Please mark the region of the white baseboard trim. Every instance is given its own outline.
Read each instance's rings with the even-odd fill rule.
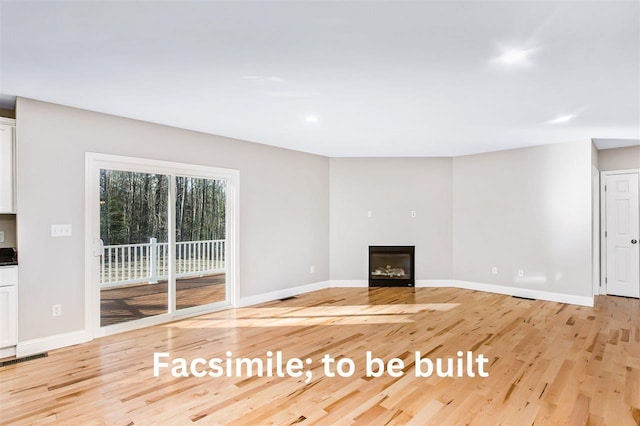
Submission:
[[[450,287],[501,294],[591,307],[595,305],[592,297],[579,296],[514,287],[455,280],[416,280],[416,287]],[[91,340],[91,333],[85,330],[81,330],[62,334],[19,342],[15,348],[8,348],[0,351],[0,358],[14,355],[21,357],[32,355],[52,350],[87,342]],[[301,294],[328,288],[343,288],[348,287],[359,288],[368,287],[368,280],[329,280],[270,292],[246,297],[240,298],[238,307],[244,307],[272,301]]]
[[[536,299],[545,300],[552,302],[569,303],[573,305],[589,306],[593,306],[593,297],[577,296],[571,294],[553,293],[548,291],[534,290],[526,288],[504,286],[500,285],[479,283],[469,281],[453,280],[448,280],[416,280],[416,288],[421,287],[447,287],[462,288],[468,290],[484,291],[490,293],[504,294],[511,296],[526,297],[530,299]],[[369,285],[367,280],[331,280],[329,286],[332,287],[366,287]]]
[[[592,307],[594,303],[593,297],[580,296],[536,290],[522,288],[455,280],[449,280],[441,279],[439,280],[416,280],[415,285],[416,288],[428,288],[451,287],[472,290],[536,299]],[[368,280],[331,280],[329,285],[331,288],[348,287],[368,287]]]
[[[18,343],[16,347],[16,356],[20,357],[32,355],[45,352],[49,350],[57,349],[78,344],[87,342],[91,340],[91,334],[85,330],[78,331],[55,335],[42,338],[34,339]]]
[[[515,287],[497,285],[455,280],[452,282],[454,287],[465,289],[481,291],[506,295],[564,303],[592,307],[594,306],[594,301],[592,297],[580,296],[530,289]]]
[[[0,359],[15,356],[16,354],[16,348],[17,347],[13,346],[11,347],[0,349]]]
[[[245,297],[241,297],[239,301],[238,307],[245,307],[293,296],[304,293],[325,289],[329,287],[329,281],[323,281],[321,282],[313,283],[296,287],[278,290],[266,293]]]
[[[359,288],[364,287],[368,287],[368,280],[330,280],[330,288],[340,288],[357,287]],[[452,287],[454,281],[450,280],[416,280],[415,287]]]
[[[368,280],[330,280],[330,288],[337,288],[360,287],[368,287]],[[450,287],[454,286],[454,281],[450,280],[416,280],[415,287]]]
[[[329,281],[329,287],[333,288],[356,287],[368,287],[368,281],[366,280],[333,280]]]
[[[455,287],[455,281],[451,280],[446,280],[442,279],[440,280],[416,280],[415,285],[416,288],[424,287],[425,288],[451,287]]]

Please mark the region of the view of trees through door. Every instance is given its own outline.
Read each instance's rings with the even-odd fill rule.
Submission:
[[[103,243],[103,253],[100,266],[100,326],[106,326],[170,312],[172,301],[169,294],[175,294],[175,308],[178,310],[225,301],[226,202],[226,180],[175,176],[175,206],[171,206],[175,220],[175,259],[170,259],[169,240],[169,187],[172,177],[167,175],[100,169],[100,237]],[[171,264],[175,272],[175,288],[169,278]]]
[[[225,300],[225,260],[226,226],[225,216],[226,198],[226,182],[222,180],[183,177],[177,176],[176,181],[176,307],[182,309]]]

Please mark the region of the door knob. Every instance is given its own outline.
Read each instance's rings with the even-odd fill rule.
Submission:
[[[636,244],[638,241],[636,239],[632,239],[631,242],[632,244]]]

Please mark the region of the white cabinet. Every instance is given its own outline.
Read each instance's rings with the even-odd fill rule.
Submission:
[[[15,119],[10,119],[0,118],[0,213],[15,213],[15,123]]]
[[[8,286],[4,287],[0,287],[0,348],[15,346],[17,342],[17,286]]]
[[[18,266],[5,266],[0,268],[0,349],[15,346],[17,342],[17,328],[18,315],[17,311],[18,297],[17,291],[18,279]]]

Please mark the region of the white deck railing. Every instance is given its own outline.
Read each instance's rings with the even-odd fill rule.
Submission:
[[[153,284],[168,277],[169,260],[168,255],[169,243],[157,243],[156,238],[151,238],[149,243],[104,246],[101,261],[101,288],[106,288],[128,284],[145,282]],[[225,240],[207,240],[201,241],[176,242],[176,278],[200,276],[224,271],[225,265]]]

